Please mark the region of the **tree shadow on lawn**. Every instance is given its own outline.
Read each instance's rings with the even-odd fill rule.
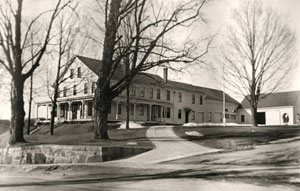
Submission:
[[[266,173],[266,171],[251,169],[253,170],[213,170],[205,168],[206,169],[191,169],[179,170],[164,172],[158,172],[147,174],[141,174],[141,172],[135,170],[132,176],[132,173],[121,175],[112,174],[108,174],[104,172],[92,175],[100,177],[102,178],[86,178],[83,176],[82,178],[66,177],[64,179],[56,180],[34,182],[6,184],[0,184],[0,188],[11,187],[38,186],[46,186],[69,185],[83,184],[104,183],[133,182],[137,182],[151,180],[157,180],[178,179],[178,183],[182,179],[200,179],[217,181],[222,180],[229,180],[233,182],[246,183],[254,184],[264,186],[268,186],[276,184],[284,184],[289,185],[300,186],[300,184],[296,182],[290,182],[290,179],[299,175],[291,173],[290,174],[272,173],[272,169],[269,169],[270,173]]]
[[[173,128],[175,132],[178,136],[187,140],[192,141],[198,144],[209,147],[213,148],[231,150],[238,150],[251,149],[255,147],[253,146],[267,144],[272,141],[280,139],[290,138],[295,137],[300,135],[300,127],[270,127],[255,127],[257,128],[249,127],[187,127],[177,126]],[[194,131],[203,134],[203,136],[191,136],[184,133],[188,131]]]

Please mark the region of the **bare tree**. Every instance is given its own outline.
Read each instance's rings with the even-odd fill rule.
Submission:
[[[279,88],[283,83],[285,78],[293,65],[294,47],[295,37],[294,32],[288,27],[287,19],[277,13],[269,7],[265,7],[257,1],[250,1],[234,11],[233,17],[234,23],[229,29],[228,38],[221,59],[225,68],[225,76],[226,84],[233,92],[243,96],[247,99],[251,106],[252,120],[252,125],[257,127],[257,109],[259,101]]]
[[[182,45],[178,48],[170,41],[165,40],[166,36],[178,28],[191,26],[192,23],[201,17],[201,11],[203,7],[208,2],[205,0],[192,0],[180,2],[177,6],[167,6],[171,3],[164,4],[164,1],[131,0],[125,1],[117,0],[107,1],[104,7],[105,13],[105,33],[103,47],[102,64],[100,74],[97,83],[97,90],[95,96],[94,106],[95,110],[94,119],[94,138],[99,139],[108,139],[107,126],[107,117],[112,100],[128,87],[136,75],[142,72],[157,66],[163,66],[167,64],[174,63],[189,64],[199,59],[208,52],[208,48],[212,39],[208,39],[204,50],[200,53],[195,54],[196,45],[192,44],[186,44]],[[112,77],[117,69],[121,64],[122,59],[129,57],[130,63],[128,72],[115,84],[110,84]],[[123,33],[124,28],[124,26],[128,28],[129,41],[124,40]]]
[[[58,97],[61,92],[60,89],[60,85],[68,79],[70,78],[70,75],[66,75],[70,67],[74,62],[76,57],[75,52],[77,47],[75,43],[76,43],[77,35],[79,32],[79,28],[76,24],[76,20],[73,18],[79,19],[74,11],[72,14],[69,14],[69,17],[66,17],[64,13],[60,19],[58,29],[58,37],[54,46],[56,46],[58,50],[54,52],[56,59],[57,57],[56,74],[54,80],[51,84],[51,90],[48,89],[48,93],[51,100],[51,108],[50,131],[50,135],[54,135],[54,124],[55,116],[57,108],[57,101]],[[81,53],[84,46],[80,46],[81,48],[77,51]],[[71,10],[75,11],[75,7]],[[50,80],[48,78],[47,82]]]
[[[24,110],[24,101],[23,97],[25,81],[29,78],[40,64],[40,62],[46,50],[48,44],[51,38],[50,34],[54,21],[61,11],[64,8],[70,4],[70,0],[66,3],[62,3],[62,0],[58,0],[58,1],[54,9],[40,14],[36,17],[26,26],[22,20],[22,16],[23,0],[14,1],[6,0],[0,4],[0,44],[4,58],[0,58],[0,62],[12,77],[11,88],[11,112],[10,131],[11,135],[9,143],[14,144],[17,142],[24,142],[23,132],[25,111]],[[43,35],[44,39],[36,38],[37,41],[35,47],[34,56],[30,56],[27,50],[30,49],[30,39],[28,36],[36,21],[45,15],[50,14],[50,18]],[[27,65],[33,61],[35,63],[31,66]],[[25,29],[24,33],[21,31]]]

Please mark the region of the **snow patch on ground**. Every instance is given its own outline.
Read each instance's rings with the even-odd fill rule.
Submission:
[[[145,128],[145,126],[141,125],[144,123],[142,122],[134,122],[130,121],[129,123],[129,127],[130,129],[134,129]],[[120,125],[121,126],[117,129],[126,129],[126,121],[123,121],[119,123]]]
[[[190,127],[201,126],[224,126],[224,124],[222,123],[195,123],[191,122],[190,123],[186,123],[182,126]],[[252,126],[249,124],[244,124],[230,123],[226,123],[225,126]]]
[[[194,131],[186,131],[185,134],[191,136],[198,136],[196,137],[204,136],[204,135],[198,132]]]

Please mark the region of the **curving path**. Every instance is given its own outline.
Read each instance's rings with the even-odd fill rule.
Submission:
[[[196,144],[181,138],[176,135],[173,130],[173,126],[153,126],[148,129],[146,135],[148,139],[152,141],[156,148],[150,151],[125,160],[126,162],[143,163],[157,163],[193,156],[211,152],[215,152],[219,150],[213,149]]]

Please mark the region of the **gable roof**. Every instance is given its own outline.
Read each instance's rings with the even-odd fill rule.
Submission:
[[[260,100],[258,104],[258,108],[272,107],[285,106],[289,106],[300,105],[300,91],[288,91],[286,92],[279,92],[273,93]],[[241,103],[241,106],[244,108],[250,108],[250,105],[246,98],[245,97]]]
[[[146,85],[154,85],[162,87],[166,87],[175,89],[179,89],[185,91],[193,92],[201,94],[207,95],[207,98],[210,99],[220,101],[224,100],[223,99],[223,91],[218,90],[204,87],[196,86],[190,84],[169,80],[165,81],[163,78],[157,75],[148,73],[138,73],[133,80],[134,83]],[[77,58],[96,74],[98,75],[101,70],[102,64],[101,60],[94,59],[81,56],[77,56]],[[121,79],[124,74],[124,71],[122,67],[118,67],[112,79],[115,80]],[[236,100],[227,94],[225,94],[226,103],[227,102],[232,102],[230,103],[240,104]]]

